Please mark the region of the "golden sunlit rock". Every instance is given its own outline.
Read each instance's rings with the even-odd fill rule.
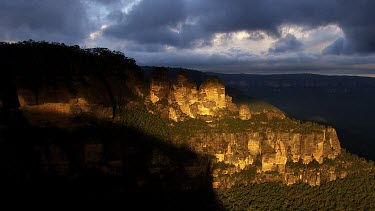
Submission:
[[[239,116],[241,120],[249,120],[251,117],[251,113],[249,107],[246,105],[241,105],[239,111]]]

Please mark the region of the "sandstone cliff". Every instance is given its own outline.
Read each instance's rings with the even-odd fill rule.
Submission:
[[[17,95],[20,106],[20,110],[28,111],[24,114],[30,117],[30,121],[37,122],[46,122],[49,120],[56,122],[61,120],[66,122],[75,117],[85,115],[94,115],[101,119],[111,119],[117,114],[122,112],[130,102],[143,98],[148,88],[144,83],[142,78],[129,71],[123,78],[112,76],[108,76],[105,78],[99,78],[95,75],[89,74],[72,79],[72,84],[67,84],[62,78],[57,77],[52,81],[40,84],[37,88],[32,88],[21,80],[17,80]],[[48,113],[48,115],[44,115],[41,113]]]
[[[211,157],[214,181],[214,187],[229,187],[236,184],[250,182],[279,181],[289,184],[300,182],[306,182],[312,185],[319,185],[321,180],[326,181],[334,180],[337,176],[333,170],[322,169],[306,170],[297,174],[288,167],[288,163],[301,163],[307,165],[314,162],[322,164],[325,159],[333,159],[339,155],[341,149],[335,129],[312,124],[303,124],[287,118],[280,111],[272,110],[265,110],[261,112],[253,112],[249,104],[234,105],[231,97],[226,94],[224,82],[215,77],[209,77],[199,87],[182,72],[177,77],[171,84],[168,78],[167,70],[159,70],[152,75],[149,87],[149,94],[144,103],[150,112],[170,120],[171,142],[177,146],[186,146],[198,154]],[[97,118],[111,120],[112,109],[107,103],[110,99],[104,85],[91,78],[87,78],[88,85],[79,85],[77,91],[73,93],[63,85],[53,90],[47,89],[40,89],[38,93],[22,88],[18,91],[21,108],[32,123],[41,125],[46,124],[65,127],[72,127],[71,120],[78,116],[87,115],[93,115]],[[132,86],[126,83],[115,86],[111,82],[113,88],[130,89],[132,93],[140,98],[145,95],[140,90],[144,89],[139,82]],[[116,94],[119,106],[125,109],[138,109],[143,106],[129,98],[122,102],[126,105],[121,105],[120,94]],[[257,176],[251,179],[228,179],[227,176],[235,178],[239,175],[247,174],[252,169],[256,169]],[[83,148],[88,160],[95,160],[96,148],[88,146]],[[153,159],[155,163],[164,164],[168,158],[160,160],[155,157],[166,157],[156,151]],[[190,166],[194,169],[205,167]],[[98,144],[98,149],[102,150],[102,145]],[[44,115],[40,115],[48,113],[49,119]],[[219,168],[213,168],[219,165],[224,165]],[[111,79],[113,83],[117,79]],[[331,172],[329,178],[327,172]]]
[[[219,171],[214,174],[216,187],[227,183],[218,179],[220,175],[230,175],[246,171],[256,166],[260,176],[264,172],[277,172],[283,175],[272,179],[282,181],[288,184],[306,180],[310,184],[319,184],[316,178],[320,178],[321,171],[309,171],[308,177],[313,179],[306,179],[307,176],[295,176],[295,173],[288,173],[287,162],[308,164],[314,161],[321,164],[325,158],[334,159],[340,152],[340,146],[335,129],[315,126],[305,126],[286,118],[284,114],[275,110],[265,110],[261,112],[252,112],[251,105],[245,104],[236,105],[232,101],[232,97],[226,94],[224,83],[218,77],[209,77],[198,87],[196,83],[189,79],[185,72],[181,71],[175,80],[171,83],[166,69],[158,69],[152,75],[149,87],[149,94],[145,102],[148,109],[151,113],[172,120],[171,128],[173,132],[171,138],[175,145],[184,145],[199,154],[212,156],[212,163],[230,166],[230,170]],[[130,90],[133,96],[143,97],[146,93],[140,82],[128,84],[114,77],[107,78],[105,82],[110,82],[109,93],[105,83],[100,82],[98,78],[87,76],[84,83],[77,84],[75,91],[71,91],[68,86],[58,81],[54,89],[41,87],[37,92],[23,88],[22,83],[18,89],[18,95],[21,107],[30,121],[34,124],[41,125],[45,124],[66,127],[72,125],[71,120],[78,116],[87,115],[93,115],[97,118],[110,120],[112,116],[113,109],[107,102],[114,101],[119,108],[131,108],[138,107],[136,103],[124,95],[124,89]],[[201,121],[205,122],[197,126],[195,121]],[[48,113],[50,118],[46,118],[42,113]],[[184,136],[187,132],[189,136]]]
[[[157,103],[168,98],[169,119],[176,121],[183,121],[189,119],[189,118],[202,119],[208,122],[223,118],[230,111],[238,113],[238,110],[236,105],[232,103],[232,98],[226,95],[224,83],[217,77],[209,77],[200,85],[198,90],[196,83],[188,79],[184,72],[180,72],[175,81],[170,86],[169,84],[167,75],[165,70],[156,73],[154,72],[152,76],[150,88],[150,99],[152,103]],[[244,118],[248,119],[251,117],[249,109],[241,112],[248,112],[245,114],[241,114]]]
[[[265,110],[261,112],[252,112],[251,105],[245,104],[236,105],[232,101],[232,97],[226,94],[224,84],[218,77],[209,77],[197,88],[196,83],[189,79],[185,72],[180,72],[175,80],[171,84],[166,70],[161,69],[153,72],[149,87],[149,94],[145,102],[149,112],[170,119],[171,141],[177,146],[182,144],[198,154],[211,156],[212,165],[225,165],[219,170],[215,170],[213,176],[217,187],[227,187],[237,183],[235,179],[229,182],[222,179],[227,175],[235,175],[253,168],[257,168],[258,176],[252,181],[281,181],[287,184],[303,181],[313,185],[320,184],[320,175],[324,175],[321,170],[303,172],[298,176],[288,168],[287,162],[308,164],[314,162],[322,163],[325,158],[333,159],[339,154],[341,149],[336,132],[333,128],[326,128],[318,125],[302,124],[287,118],[280,111],[272,110]],[[112,116],[112,109],[106,102],[110,101],[110,97],[106,91],[105,84],[98,82],[96,78],[86,77],[86,83],[78,85],[75,92],[70,91],[64,84],[60,84],[54,89],[40,88],[37,93],[20,87],[18,91],[19,100],[26,117],[35,125],[52,125],[62,127],[72,127],[72,120],[83,115],[93,115],[97,118],[110,120]],[[110,78],[112,90],[125,89],[130,89],[133,94],[139,98],[145,95],[141,83],[133,84],[116,83],[117,78]],[[125,98],[126,105],[121,105],[126,109],[138,109],[140,104]],[[119,91],[113,91],[117,100],[124,99]],[[266,172],[277,172],[278,176],[270,177]],[[91,148],[89,147],[83,150],[89,152]],[[336,177],[329,177],[328,181]]]
[[[258,173],[267,172],[276,172],[285,176],[275,180],[290,184],[301,181],[306,181],[312,185],[320,184],[316,180],[320,174],[320,170],[313,171],[308,174],[312,179],[306,179],[307,176],[295,177],[288,173],[287,162],[296,163],[301,162],[306,165],[313,162],[322,163],[325,158],[334,159],[342,151],[335,129],[311,124],[303,124],[287,118],[281,112],[273,110],[265,110],[261,112],[251,112],[251,106],[244,104],[237,106],[232,102],[232,98],[225,93],[225,86],[221,80],[215,77],[208,77],[197,89],[197,85],[187,77],[184,72],[180,72],[174,82],[169,86],[165,70],[161,75],[153,74],[150,91],[151,103],[157,103],[161,100],[168,99],[168,103],[164,106],[169,110],[169,119],[176,122],[171,129],[175,131],[173,140],[176,145],[184,145],[200,154],[210,155],[214,158],[213,163],[231,166],[230,174],[248,170],[258,165]],[[220,186],[218,178],[218,173],[215,178],[216,186]],[[203,119],[206,123],[198,122]],[[158,96],[157,98],[151,96]]]

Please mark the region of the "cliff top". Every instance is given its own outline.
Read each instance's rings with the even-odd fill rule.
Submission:
[[[200,87],[202,88],[219,86],[225,86],[225,85],[224,81],[223,81],[219,78],[215,76],[209,76],[201,85]]]

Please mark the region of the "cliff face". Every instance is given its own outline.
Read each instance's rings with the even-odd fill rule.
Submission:
[[[200,105],[198,106],[198,110],[199,110],[201,115],[208,115],[213,116],[216,114],[216,110],[221,109],[225,109],[226,107],[225,92],[225,87],[223,82],[218,78],[214,77],[211,77],[202,83],[199,89],[199,97]]]
[[[170,90],[170,86],[168,77],[167,72],[166,70],[160,69],[160,70],[156,72],[156,70],[153,74],[150,86],[150,98],[152,103],[155,103],[162,100],[166,100]]]
[[[270,110],[259,112],[252,112],[251,106],[245,104],[237,105],[232,102],[232,97],[226,95],[225,86],[221,80],[212,76],[202,83],[199,87],[182,72],[177,76],[176,80],[170,83],[167,72],[162,70],[153,74],[149,87],[149,96],[144,103],[151,113],[158,114],[170,120],[171,131],[180,129],[189,135],[185,136],[177,132],[172,135],[171,140],[176,145],[182,145],[201,155],[210,156],[212,164],[222,166],[213,170],[214,187],[230,187],[236,184],[252,182],[279,181],[288,184],[299,182],[305,182],[311,185],[319,185],[321,181],[330,181],[340,177],[334,170],[320,169],[313,170],[309,169],[298,172],[288,167],[288,163],[296,163],[309,164],[315,162],[322,164],[325,158],[334,159],[341,151],[340,145],[336,132],[333,128],[306,126],[288,119],[280,111]],[[33,122],[45,121],[46,117],[41,114],[38,119],[35,114],[47,113],[60,114],[64,120],[62,126],[69,127],[71,123],[69,119],[86,114],[93,114],[97,117],[104,119],[111,119],[112,110],[108,103],[111,97],[106,91],[106,87],[93,79],[87,78],[87,85],[79,85],[76,92],[72,92],[63,85],[54,89],[40,89],[38,93],[25,89],[20,88],[18,92],[22,110],[26,111],[25,115]],[[117,94],[116,90],[127,89],[140,98],[143,94],[141,84],[116,84],[117,79],[111,79],[110,83],[116,103],[124,108],[133,105],[139,108],[139,104],[127,99],[126,106],[121,103],[121,95]],[[250,179],[246,179],[237,176],[246,174],[255,169],[257,173],[255,177]],[[157,161],[156,157],[165,156],[155,152],[155,165],[167,165],[162,161]],[[61,121],[56,116],[52,116],[53,121]],[[90,154],[91,147],[83,150]],[[179,125],[193,121],[192,125]],[[204,168],[191,165],[191,169]],[[90,157],[90,159],[95,159],[95,154]],[[198,126],[193,122],[197,121]],[[71,117],[66,121],[67,117]]]
[[[174,81],[170,87],[167,75],[165,71],[161,71],[157,73],[153,73],[151,81],[150,94],[150,99],[152,103],[157,103],[168,98],[169,112],[169,119],[176,121],[184,121],[190,118],[202,119],[208,122],[221,118],[225,115],[222,111],[229,110],[233,112],[238,112],[237,106],[232,103],[232,97],[225,95],[225,85],[218,77],[210,77],[200,85],[199,89],[197,89],[197,85],[193,81],[189,80],[184,72],[180,72],[175,81]],[[246,110],[247,113],[242,115],[244,119],[249,119],[251,116],[249,110]]]
[[[334,129],[311,123],[304,123],[288,118],[274,107],[241,98],[241,94],[225,86],[218,78],[209,78],[198,86],[181,72],[173,82],[167,79],[172,76],[162,71],[153,75],[149,84],[136,74],[135,65],[117,65],[126,62],[121,55],[104,59],[86,51],[80,56],[74,56],[78,52],[74,49],[65,54],[53,56],[64,60],[58,62],[50,62],[51,66],[44,66],[49,57],[41,56],[38,62],[22,62],[22,67],[8,69],[13,75],[13,70],[25,70],[15,74],[16,77],[0,78],[14,82],[1,85],[4,89],[0,96],[0,114],[0,139],[4,173],[3,177],[12,190],[27,187],[34,187],[53,196],[62,195],[61,188],[70,194],[92,198],[95,193],[103,192],[94,198],[112,199],[135,193],[141,199],[167,194],[173,196],[160,200],[153,198],[153,202],[162,201],[169,205],[171,199],[178,203],[177,209],[187,202],[217,200],[216,193],[212,188],[227,188],[243,186],[252,183],[277,182],[289,185],[302,182],[315,186],[362,171],[373,171],[374,167],[360,164],[364,161],[347,157],[345,151],[340,152],[340,144]],[[24,61],[15,50],[13,61]],[[237,100],[243,103],[236,106],[228,92]],[[182,200],[176,200],[175,193],[180,193]],[[61,71],[56,71],[56,64],[61,64]],[[17,95],[22,108],[18,111]],[[195,198],[186,197],[186,193],[194,194]],[[69,56],[73,56],[77,62],[70,62]],[[86,54],[91,55],[93,59],[84,59]],[[28,58],[34,53],[26,53],[24,59]],[[8,89],[11,84],[14,90]],[[203,208],[198,206],[191,209]],[[15,99],[17,103],[11,103]]]
[[[17,84],[17,92],[20,109],[26,111],[25,115],[32,115],[31,121],[41,118],[53,119],[57,116],[64,116],[70,118],[84,114],[92,114],[101,119],[110,119],[114,117],[114,114],[126,108],[128,102],[144,97],[146,88],[142,78],[130,72],[125,77],[129,80],[126,80],[112,76],[102,79],[92,75],[85,75],[72,79],[72,84],[68,84],[62,78],[56,77],[50,84],[44,83],[36,87],[32,88],[21,80],[16,80]],[[35,115],[42,112],[51,114],[48,116],[42,116]]]
[[[342,150],[335,130],[331,128],[303,126],[302,132],[295,128],[301,124],[287,119],[281,112],[271,110],[260,112],[252,112],[250,106],[243,104],[238,106],[232,102],[232,98],[225,93],[225,86],[221,80],[215,77],[210,77],[200,85],[199,90],[195,83],[187,78],[186,73],[180,72],[175,81],[170,86],[167,80],[166,72],[161,72],[161,76],[153,74],[150,91],[151,102],[156,104],[163,99],[168,99],[166,106],[169,112],[169,118],[177,123],[194,119],[203,120],[210,124],[210,127],[192,129],[194,125],[184,125],[180,131],[187,131],[188,135],[184,136],[177,133],[174,137],[175,145],[183,144],[199,154],[212,155],[213,163],[230,166],[232,170],[224,171],[228,175],[245,171],[257,166],[258,173],[267,172],[276,172],[285,176],[272,179],[289,184],[306,180],[313,185],[319,184],[316,179],[320,173],[319,170],[307,173],[310,176],[304,176],[295,177],[288,173],[287,162],[296,163],[301,162],[305,164],[316,162],[321,164],[325,158],[334,159]],[[220,186],[220,180],[216,180],[216,185]],[[222,121],[229,118],[229,122]],[[238,130],[238,126],[244,128]],[[310,180],[305,177],[314,178]],[[275,120],[278,124],[274,125]],[[215,178],[219,178],[218,174]]]
[[[179,120],[177,113],[176,115],[176,110],[180,109],[181,113],[185,114],[191,118],[196,118],[198,114],[198,93],[196,84],[192,81],[188,79],[186,75],[183,73],[179,74],[176,80],[172,85],[170,94],[168,98],[168,103],[172,105],[170,108],[170,118],[175,121]],[[151,93],[153,92],[151,89]]]
[[[286,166],[288,161],[296,163],[300,160],[305,164],[312,162],[314,158],[319,163],[323,163],[324,158],[334,159],[340,152],[340,144],[334,129],[329,128],[322,131],[318,131],[306,134],[295,132],[281,132],[268,130],[267,132],[259,132],[215,133],[199,132],[192,134],[188,140],[184,144],[190,146],[192,150],[202,154],[214,155],[216,163],[221,163],[231,167],[233,173],[239,172],[250,169],[258,164],[258,172],[277,172],[284,175],[288,174]],[[292,184],[301,180],[304,178],[294,178],[292,183],[290,179],[285,183]],[[314,175],[318,175],[320,171],[316,171]],[[177,136],[176,140],[182,139]],[[287,178],[293,177],[289,175]]]
[[[241,105],[239,111],[239,118],[242,120],[249,120],[251,117],[251,113],[249,107],[246,105]]]

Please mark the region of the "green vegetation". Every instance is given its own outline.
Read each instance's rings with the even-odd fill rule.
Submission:
[[[297,184],[290,186],[277,183],[273,183],[251,184],[247,186],[240,186],[229,189],[220,189],[216,190],[217,196],[225,209],[230,210],[371,210],[375,209],[375,171],[369,173],[365,172],[353,175],[346,178],[323,184],[321,186],[311,187],[305,184]]]
[[[292,158],[288,158],[286,164],[287,167],[297,169],[303,168],[305,167],[305,163],[304,165],[302,158],[299,159],[298,162],[293,162]]]
[[[352,154],[348,152],[344,149],[342,149],[340,154],[334,159],[327,159],[329,158],[324,159],[323,164],[326,165],[334,166],[336,167],[338,171],[346,171],[350,173],[357,173],[369,171],[374,171],[375,169],[375,165],[374,161],[369,161],[354,154]]]
[[[171,131],[171,128],[167,125],[166,121],[160,118],[160,116],[151,114],[144,108],[142,109],[127,110],[123,112],[122,111],[121,118],[122,116],[123,125],[127,127],[134,128],[144,133],[159,139],[164,140],[169,140]]]
[[[256,112],[261,112],[265,110],[278,110],[279,112],[279,109],[272,105],[264,101],[260,100],[256,99],[258,100],[250,99],[252,100],[248,100],[246,103],[249,107],[251,111]]]
[[[229,189],[224,188],[215,190],[218,199],[221,205],[224,210],[371,210],[375,209],[375,165],[373,161],[368,161],[355,155],[350,154],[346,150],[342,150],[342,153],[335,159],[325,159],[321,165],[314,158],[309,164],[303,164],[302,160],[296,163],[289,160],[287,164],[288,168],[294,168],[296,173],[302,171],[308,171],[318,168],[327,170],[334,166],[336,175],[348,174],[348,177],[329,182],[324,182],[319,186],[312,187],[305,183],[299,183],[289,186],[280,183],[262,182],[260,175],[256,173],[256,168],[255,164],[251,169],[234,173],[231,175],[219,175],[219,177],[228,177],[221,180],[224,181],[251,181],[250,183],[246,182],[241,182]],[[263,172],[263,175],[276,176],[281,175],[276,171]],[[255,180],[262,183],[253,183]]]
[[[314,158],[313,159],[313,160],[308,163],[307,166],[307,167],[312,168],[318,168],[320,165],[318,161]]]
[[[254,180],[255,177],[257,173],[256,171],[256,167],[252,167],[254,168],[251,168],[247,170],[243,170],[239,172],[236,172],[229,177],[240,179],[238,180],[246,181],[250,181]]]
[[[159,100],[156,104],[159,104],[165,107],[168,106],[168,100],[166,99],[161,99],[163,100]]]
[[[291,157],[288,157],[286,164],[288,168],[298,171],[302,169],[309,169],[326,168],[330,166],[335,167],[335,172],[344,172],[348,174],[355,174],[360,172],[364,172],[371,171],[375,170],[375,165],[373,161],[369,161],[356,155],[352,154],[348,152],[344,149],[342,149],[340,154],[334,159],[324,158],[322,163],[317,162],[314,157],[311,162],[307,163],[309,164],[304,164],[302,158],[297,162],[293,162]]]
[[[235,167],[232,163],[232,165],[224,163],[225,162],[217,162],[213,167],[213,169],[224,169],[228,168]]]
[[[254,166],[261,167],[262,165],[261,155],[259,154],[258,153],[253,163]]]
[[[252,118],[248,120],[240,120],[242,119],[228,117],[211,123],[206,123],[205,121],[196,119],[190,119],[186,121],[174,123],[174,132],[176,135],[180,135],[184,137],[188,136],[193,132],[201,131],[218,133],[225,132],[231,133],[240,132],[244,132],[248,131],[253,132],[266,132],[267,130],[271,130],[277,132],[291,132],[305,134],[309,134],[315,132],[321,133],[322,131],[326,129],[325,126],[310,122],[303,123],[299,121],[288,118],[282,119],[275,118],[271,120],[267,120],[266,114],[262,113],[253,115],[252,114]]]
[[[190,119],[186,121],[173,123],[174,126],[171,128],[172,132],[173,135],[180,138],[181,139],[185,140],[192,136],[192,134],[195,134],[200,132],[201,130],[203,134],[204,133],[208,133],[212,131],[212,128],[208,126],[210,125],[203,120],[195,119]]]

